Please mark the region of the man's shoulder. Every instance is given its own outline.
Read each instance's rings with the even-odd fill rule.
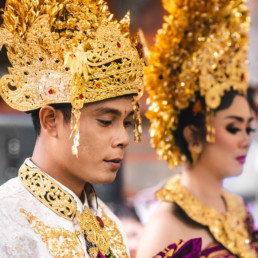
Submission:
[[[0,187],[0,213],[1,215],[5,214],[9,214],[11,210],[16,209],[23,206],[24,202],[29,200],[31,198],[29,193],[25,187],[22,184],[19,178],[17,177],[12,179],[11,179],[2,185]]]
[[[14,177],[16,178],[11,179],[2,185],[0,187],[0,198],[1,202],[11,197],[16,197],[20,195],[21,193],[26,191],[25,187],[23,186],[18,177]]]

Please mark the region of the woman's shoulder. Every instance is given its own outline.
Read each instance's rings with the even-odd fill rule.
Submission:
[[[182,240],[185,242],[191,239],[201,237],[204,241],[204,245],[209,244],[214,241],[210,236],[209,232],[205,228],[194,222],[189,219],[180,208],[175,203],[171,202],[162,202],[155,211],[146,225],[139,245],[137,257],[152,257],[159,252],[172,243],[177,243]]]

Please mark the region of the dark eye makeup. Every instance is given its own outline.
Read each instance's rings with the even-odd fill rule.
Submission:
[[[234,134],[239,133],[237,132],[241,131],[241,129],[232,124],[228,124],[230,125],[226,126],[226,129],[229,133]],[[256,131],[256,130],[251,127],[247,127],[246,130],[246,132],[248,135]]]

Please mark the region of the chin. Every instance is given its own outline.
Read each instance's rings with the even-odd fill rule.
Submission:
[[[106,184],[111,183],[115,180],[117,172],[114,172],[110,173],[106,173],[104,176],[96,178],[90,181],[92,182],[89,183],[94,184]]]
[[[239,168],[230,168],[230,172],[227,173],[225,177],[225,178],[236,177],[242,174],[243,166],[241,168],[237,167]]]

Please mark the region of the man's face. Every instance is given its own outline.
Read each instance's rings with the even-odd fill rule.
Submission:
[[[133,109],[131,101],[131,97],[122,97],[115,99],[107,100],[86,105],[81,111],[80,126],[80,145],[78,148],[78,158],[72,154],[73,137],[70,138],[71,131],[70,124],[64,124],[59,133],[59,151],[57,161],[62,168],[62,173],[66,180],[75,180],[79,182],[87,182],[95,184],[109,183],[113,181],[119,168],[124,158],[125,150],[129,142],[128,128],[133,124]]]

